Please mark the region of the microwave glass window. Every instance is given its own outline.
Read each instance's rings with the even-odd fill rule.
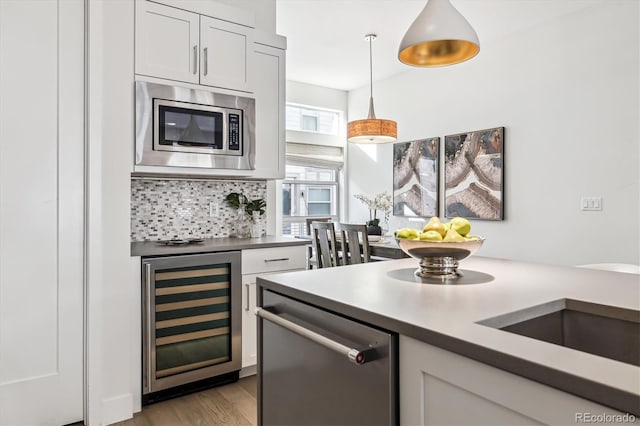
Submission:
[[[159,105],[159,127],[158,125],[159,136],[158,141],[160,145],[179,146],[207,147],[213,149],[223,149],[223,114],[219,112],[196,110],[163,105]]]

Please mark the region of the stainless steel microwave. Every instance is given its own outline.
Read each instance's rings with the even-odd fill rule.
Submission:
[[[171,86],[136,80],[136,144],[135,165],[247,170],[254,170],[255,148],[254,136],[255,122],[255,99],[177,86]]]

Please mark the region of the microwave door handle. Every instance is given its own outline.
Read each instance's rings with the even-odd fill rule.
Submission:
[[[203,54],[204,70],[204,75],[205,77],[208,73],[208,49],[206,46],[203,50]]]
[[[199,46],[195,45],[193,47],[193,58],[194,56],[193,63],[193,73],[194,75],[197,74],[198,52],[198,47]]]

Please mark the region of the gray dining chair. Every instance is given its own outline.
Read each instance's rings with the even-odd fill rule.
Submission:
[[[329,222],[333,219],[330,217],[313,217],[305,219],[305,227],[306,235],[312,236],[311,231],[311,224],[314,222]],[[308,249],[308,256],[307,260],[308,264],[308,269],[313,269],[315,265],[317,268],[317,262],[315,252],[315,246],[312,242]]]
[[[316,264],[317,268],[325,268],[339,266],[339,259],[336,244],[336,239],[334,223],[332,222],[314,222],[311,223],[311,232],[315,249],[316,259]]]
[[[369,241],[368,242],[367,228],[365,225],[357,224],[348,224],[340,223],[341,243],[342,251],[343,265],[366,263],[371,261]]]

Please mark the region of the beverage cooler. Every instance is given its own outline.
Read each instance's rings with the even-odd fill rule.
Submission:
[[[143,290],[143,378],[143,402],[147,403],[171,395],[180,394],[193,388],[211,386],[219,378],[221,383],[237,380],[241,364],[241,256],[239,251],[151,258],[142,258]]]

